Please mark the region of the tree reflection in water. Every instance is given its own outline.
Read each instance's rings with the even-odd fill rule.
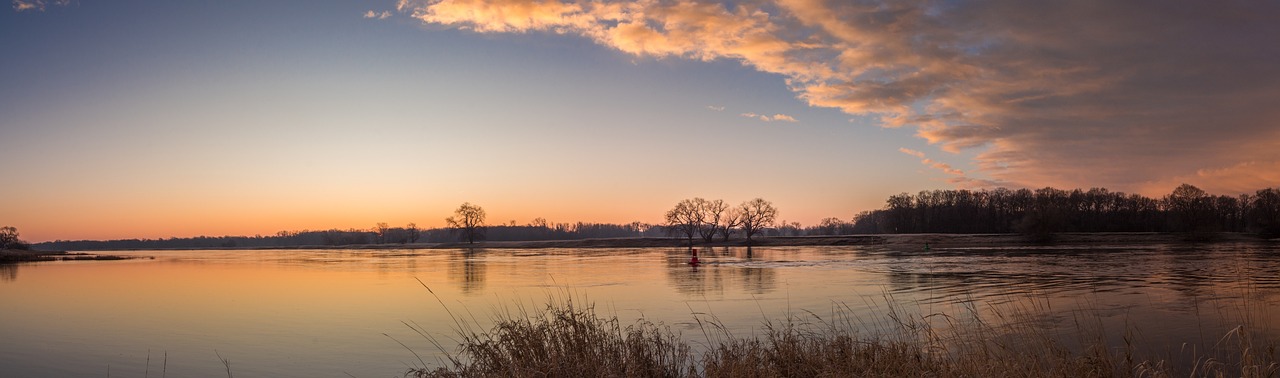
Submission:
[[[484,249],[465,249],[453,254],[449,259],[449,267],[448,274],[450,281],[458,284],[462,292],[469,295],[478,294],[484,289],[485,283],[486,265],[484,259]]]
[[[18,264],[0,264],[0,281],[15,281],[17,276]]]
[[[690,256],[687,249],[680,249],[668,252],[667,259],[669,267],[667,271],[669,281],[679,293],[689,295],[724,294],[727,288],[741,288],[749,294],[765,294],[776,290],[777,268],[768,264],[768,256],[762,256],[760,252],[747,247],[708,247],[700,249],[701,264],[695,267],[688,264]]]

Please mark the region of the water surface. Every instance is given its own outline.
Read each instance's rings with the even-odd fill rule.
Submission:
[[[1280,252],[1271,244],[976,248],[905,252],[863,247],[719,248],[702,251],[703,266],[690,267],[686,250],[663,248],[619,249],[143,251],[123,253],[155,259],[51,262],[0,266],[0,325],[0,376],[140,376],[164,373],[169,376],[225,375],[224,357],[235,375],[396,377],[411,367],[439,363],[440,351],[404,323],[417,324],[448,345],[457,323],[444,308],[465,321],[487,324],[495,312],[538,309],[549,301],[593,302],[598,312],[629,322],[640,317],[665,323],[694,341],[704,337],[696,317],[718,321],[740,338],[758,334],[763,321],[787,317],[829,316],[834,310],[860,319],[869,334],[893,327],[885,318],[890,311],[986,316],[1011,309],[1035,314],[1034,325],[1067,335],[1085,328],[1119,344],[1126,332],[1152,350],[1182,348],[1184,342],[1212,345],[1236,324],[1251,323],[1264,339],[1275,342],[1280,319],[1269,310],[1280,308]]]

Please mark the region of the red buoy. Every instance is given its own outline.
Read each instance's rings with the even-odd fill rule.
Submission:
[[[691,249],[692,251],[692,257],[688,264],[693,265],[695,266],[700,264],[700,262],[697,256],[697,249]]]

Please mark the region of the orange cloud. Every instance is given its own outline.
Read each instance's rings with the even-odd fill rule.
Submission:
[[[18,12],[29,11],[45,11],[47,3],[59,6],[65,6],[70,4],[70,0],[55,0],[51,1],[41,0],[13,0],[12,2],[14,10]]]
[[[926,155],[922,152],[905,148],[899,148],[899,151],[905,154],[917,157],[918,158],[924,159]]]
[[[753,118],[758,119],[762,121],[769,122],[777,121],[790,122],[799,122],[793,117],[788,115],[782,114],[775,114],[771,116],[748,112],[746,113],[741,113],[740,116],[749,118]]]
[[[485,32],[550,32],[579,35],[626,53],[640,56],[735,60],[763,72],[783,75],[798,98],[813,106],[836,108],[853,115],[878,117],[884,127],[914,127],[917,136],[947,151],[981,149],[973,165],[992,182],[1065,187],[1104,187],[1128,191],[1169,178],[1222,176],[1214,169],[1247,170],[1235,167],[1280,165],[1280,134],[1274,129],[1280,117],[1280,46],[1267,38],[1280,34],[1280,2],[1221,3],[1189,2],[1167,7],[1145,7],[1123,2],[1099,1],[1052,3],[1000,0],[984,2],[950,1],[863,1],[785,0],[735,3],[672,1],[401,0],[398,8],[425,22]],[[1272,175],[1244,175],[1256,178],[1251,185],[1280,185]],[[934,168],[953,174],[964,173],[940,162]]]
[[[1138,189],[1141,194],[1152,196],[1158,196],[1170,193],[1175,188],[1184,183],[1194,185],[1212,194],[1231,195],[1253,193],[1259,189],[1274,187],[1276,182],[1280,182],[1280,162],[1244,162],[1232,166],[1198,170],[1194,174],[1174,177],[1167,179],[1145,183]]]
[[[926,157],[923,152],[905,148],[899,148],[899,152],[916,157],[921,159],[921,163],[930,167],[948,174],[964,176],[964,172],[946,163],[935,161]],[[972,179],[966,179],[965,182],[972,182]],[[960,181],[952,181],[954,183]]]

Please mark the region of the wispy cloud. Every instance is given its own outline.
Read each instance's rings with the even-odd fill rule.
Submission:
[[[720,111],[724,111],[726,108],[723,106],[713,106],[709,105],[705,107],[707,108],[707,109],[719,112]]]
[[[908,155],[914,156],[918,158],[923,159],[925,158],[925,154],[922,152],[910,149],[904,148],[899,148],[899,152],[901,152]]]
[[[389,11],[376,12],[372,10],[369,10],[364,13],[363,17],[367,19],[379,19],[379,20],[388,18],[392,16],[392,13]]]
[[[964,176],[964,172],[961,170],[953,168],[950,164],[940,162],[927,158],[925,154],[919,151],[905,148],[899,148],[899,151],[905,154],[921,159],[921,163],[930,167],[948,174]]]
[[[976,149],[975,170],[997,182],[1023,182],[1033,186],[1101,186],[1130,191],[1173,178],[1183,178],[1212,192],[1235,190],[1219,183],[1256,179],[1258,185],[1280,185],[1264,171],[1280,164],[1280,62],[1280,45],[1270,40],[1280,32],[1280,2],[1203,2],[1174,0],[1175,4],[1143,4],[1102,0],[1049,3],[1017,0],[967,1],[860,1],[786,0],[733,3],[672,1],[401,0],[397,8],[423,21],[483,32],[549,32],[578,35],[635,56],[736,60],[763,72],[782,75],[799,98],[813,106],[837,108],[851,115],[878,117],[884,127],[911,127],[919,137],[948,151]]]
[[[787,115],[783,114],[765,115],[748,112],[746,113],[741,113],[740,116],[750,118],[758,119],[762,121],[769,122],[777,121],[790,122],[798,122],[794,117]]]
[[[776,114],[772,116],[772,121],[799,122],[793,117],[788,115],[782,114]]]
[[[60,6],[65,6],[70,4],[70,0],[54,0],[50,1],[42,0],[13,0],[12,3],[13,9],[18,12],[29,11],[43,11],[46,9],[46,5],[50,4]]]

